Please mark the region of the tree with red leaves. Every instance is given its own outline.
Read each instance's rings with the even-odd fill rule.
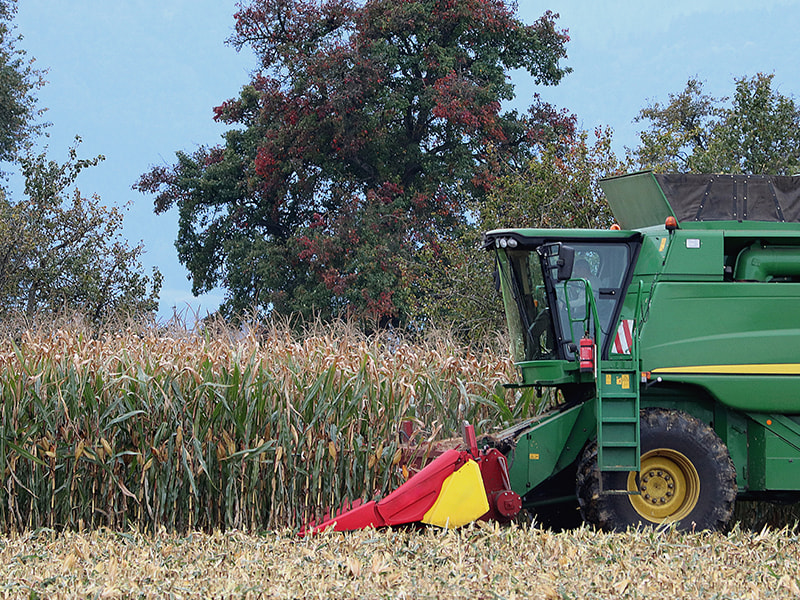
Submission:
[[[253,48],[261,64],[239,96],[215,108],[215,118],[232,126],[221,146],[179,154],[172,168],[155,168],[141,177],[137,189],[154,194],[157,213],[176,205],[179,213],[178,257],[190,269],[196,294],[222,284],[229,292],[222,311],[232,313],[257,307],[267,312],[316,314],[324,318],[352,315],[383,321],[403,318],[414,290],[412,267],[424,254],[446,252],[448,241],[467,225],[468,207],[484,196],[505,165],[524,163],[543,146],[573,132],[574,117],[535,98],[526,115],[502,109],[515,95],[507,71],[523,68],[541,85],[556,85],[570,69],[561,66],[568,34],[556,26],[557,15],[547,12],[532,25],[522,23],[506,0],[254,0],[241,3],[235,17],[234,46]]]

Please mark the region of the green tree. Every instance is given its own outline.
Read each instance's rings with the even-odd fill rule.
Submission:
[[[507,227],[555,228],[608,228],[614,221],[598,183],[602,178],[625,173],[630,167],[629,160],[619,161],[612,149],[612,130],[597,128],[591,141],[588,131],[581,131],[571,138],[548,144],[542,152],[520,167],[499,178],[485,203],[478,207],[481,226],[484,230]]]
[[[633,158],[644,168],[651,168],[664,172],[683,172],[692,170],[690,165],[696,155],[704,154],[708,148],[710,131],[723,110],[717,105],[724,100],[703,94],[703,83],[697,79],[693,78],[688,81],[685,89],[681,93],[668,95],[669,101],[665,106],[656,101],[640,111],[635,120],[637,122],[649,122],[649,127],[640,133],[640,144],[633,152]]]
[[[157,310],[161,276],[156,269],[151,277],[143,275],[140,261],[142,246],[131,247],[121,238],[122,212],[117,208],[103,206],[97,196],[86,198],[74,187],[77,176],[84,169],[97,164],[104,158],[78,159],[76,147],[71,147],[68,162],[63,164],[47,159],[46,155],[30,153],[20,159],[20,168],[25,181],[25,198],[14,203],[4,193],[0,199],[0,314],[6,315],[17,312],[32,316],[42,312],[53,313],[68,309],[81,311],[93,321],[100,322],[113,318],[151,313]]]
[[[380,319],[404,317],[417,289],[412,266],[449,243],[463,228],[470,203],[483,197],[502,165],[524,162],[538,146],[573,130],[574,118],[536,99],[527,113],[503,112],[501,105],[515,94],[506,73],[511,69],[526,69],[540,85],[556,84],[569,71],[558,63],[565,55],[566,34],[556,28],[556,16],[548,12],[531,26],[519,21],[504,0],[326,0],[312,3],[298,0],[252,0],[239,7],[233,44],[255,50],[261,67],[239,96],[216,108],[216,119],[237,126],[225,135],[224,145],[179,155],[172,168],[156,168],[142,176],[137,189],[154,195],[157,213],[177,205],[179,216],[178,253],[192,275],[194,293],[201,293],[221,284],[229,290],[223,310],[231,313],[257,306],[266,311],[316,313],[324,317],[358,314]]]
[[[36,99],[34,92],[43,84],[42,73],[33,67],[25,52],[17,46],[20,40],[13,25],[13,17],[16,12],[16,0],[0,0],[0,161],[12,161],[18,153],[29,142],[31,137],[42,130],[43,124],[36,122],[39,112],[36,107]]]
[[[684,92],[671,96],[666,107],[656,102],[641,111],[636,121],[649,121],[649,127],[640,134],[641,143],[631,154],[642,168],[650,168],[660,171],[760,174],[794,174],[800,166],[800,111],[793,98],[785,96],[772,89],[773,75],[759,74],[751,78],[743,77],[735,80],[735,91],[729,106],[727,98],[713,98],[702,93],[702,84],[695,79],[690,79]]]
[[[104,207],[97,196],[83,197],[75,186],[77,176],[84,169],[98,164],[103,158],[78,159],[76,146],[70,148],[68,161],[61,164],[34,150],[35,143],[47,125],[38,120],[43,111],[38,110],[34,93],[44,82],[41,74],[18,46],[20,38],[15,31],[13,20],[16,10],[16,0],[0,0],[0,159],[12,168],[18,168],[25,182],[24,193],[15,199],[8,189],[0,188],[0,317],[19,312],[31,316],[42,312],[51,313],[67,309],[80,310],[96,322],[123,315],[139,315],[156,311],[162,276],[155,269],[151,277],[144,275],[139,260],[144,249],[140,246],[131,247],[121,237],[122,213],[121,209]]]

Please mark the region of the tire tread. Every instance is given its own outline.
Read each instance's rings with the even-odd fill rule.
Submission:
[[[651,408],[640,411],[642,432],[671,432],[697,441],[705,450],[714,468],[711,481],[705,480],[702,485],[714,483],[717,489],[717,501],[713,503],[700,523],[687,520],[678,524],[678,529],[685,530],[695,529],[724,530],[732,518],[737,490],[735,468],[726,446],[710,426],[684,412],[657,408]],[[630,523],[621,509],[621,502],[629,502],[626,496],[600,495],[600,472],[597,467],[598,459],[597,442],[593,441],[585,449],[578,463],[576,479],[576,492],[581,513],[585,521],[607,531],[620,531],[632,526],[654,524],[643,519]]]

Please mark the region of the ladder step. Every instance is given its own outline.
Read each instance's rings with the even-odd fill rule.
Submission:
[[[635,424],[639,422],[639,418],[612,416],[607,417],[603,415],[602,420],[603,423],[622,423]]]

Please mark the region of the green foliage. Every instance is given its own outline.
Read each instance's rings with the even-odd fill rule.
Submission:
[[[15,31],[12,20],[16,10],[16,0],[1,0],[0,5],[0,161],[13,160],[21,149],[27,145],[33,135],[40,132],[43,126],[34,122],[38,114],[34,91],[43,85],[42,73],[33,68],[32,62],[26,58],[26,53],[16,45],[21,40]]]
[[[447,251],[438,253],[426,247],[418,253],[419,261],[408,266],[407,278],[412,282],[412,298],[408,311],[410,323],[416,328],[443,327],[450,329],[464,342],[479,348],[505,331],[505,317],[499,295],[494,288],[493,257],[481,247],[481,231],[474,225],[449,241]]]
[[[611,148],[612,134],[611,129],[597,129],[591,144],[588,132],[582,131],[572,138],[548,144],[540,154],[530,159],[525,165],[498,179],[486,202],[479,206],[480,224],[482,230],[509,227],[556,228],[605,228],[612,224],[613,219],[599,186],[599,180],[605,177],[621,174],[627,171],[629,163],[618,160]]]
[[[16,46],[20,38],[15,35],[12,19],[16,11],[16,0],[0,0],[0,161],[8,161],[19,170],[25,182],[24,194],[19,198],[12,198],[8,189],[0,189],[0,317],[5,318],[14,313],[24,313],[28,318],[44,312],[47,316],[66,310],[80,310],[96,323],[107,319],[155,312],[161,281],[161,274],[155,269],[151,278],[143,275],[139,259],[143,251],[141,245],[132,248],[121,238],[122,210],[103,206],[96,195],[86,199],[75,186],[77,176],[83,169],[97,165],[104,158],[78,159],[76,146],[69,148],[69,158],[64,164],[48,159],[45,152],[37,153],[34,149],[36,138],[47,125],[36,121],[41,112],[37,110],[33,91],[44,84],[40,74],[25,57],[25,52]]]
[[[773,75],[759,74],[751,78],[743,77],[736,80],[735,91],[729,107],[724,105],[728,98],[714,98],[702,93],[702,83],[692,78],[683,92],[669,95],[669,103],[665,106],[656,102],[641,111],[637,120],[650,122],[649,128],[642,132],[640,145],[632,154],[642,168],[651,168],[658,171],[759,174],[794,174],[800,166],[800,110],[793,99],[772,90]]]
[[[142,176],[137,188],[154,196],[157,213],[176,205],[179,213],[178,256],[191,272],[195,294],[223,284],[229,292],[222,311],[229,314],[256,306],[265,312],[317,314],[325,318],[350,315],[384,321],[405,318],[419,291],[414,268],[424,260],[437,260],[461,234],[471,203],[481,199],[504,163],[523,162],[543,143],[572,130],[573,118],[536,99],[527,115],[502,111],[501,103],[514,97],[513,87],[506,75],[509,69],[526,69],[540,85],[556,84],[569,71],[558,63],[565,57],[566,34],[555,27],[555,16],[548,12],[532,25],[521,23],[505,0],[468,0],[460,1],[328,0],[312,3],[295,0],[252,0],[239,6],[233,45],[254,49],[261,67],[239,96],[216,108],[216,119],[233,125],[222,146],[180,154],[172,169],[157,168]]]
[[[142,274],[139,259],[143,251],[142,246],[130,247],[121,237],[122,211],[103,206],[97,196],[86,198],[74,186],[78,174],[84,169],[98,164],[103,158],[78,159],[76,147],[71,147],[68,161],[64,165],[48,159],[44,153],[37,155],[29,153],[19,160],[25,182],[25,198],[15,202],[4,194],[0,201],[0,316],[22,311],[30,317],[43,312],[51,314],[66,310],[80,310],[96,322],[118,317],[140,315],[158,310],[157,298],[161,283],[160,273],[156,270],[151,278]]]
[[[716,105],[722,101],[706,95],[702,93],[702,82],[693,78],[688,81],[685,90],[678,94],[669,94],[669,101],[666,106],[656,102],[641,110],[636,119],[637,122],[650,121],[650,127],[640,133],[640,146],[634,150],[634,156],[643,168],[651,168],[665,172],[681,172],[689,170],[689,164],[694,154],[702,154],[708,149],[708,138],[713,121],[717,117],[721,116],[721,108]]]

